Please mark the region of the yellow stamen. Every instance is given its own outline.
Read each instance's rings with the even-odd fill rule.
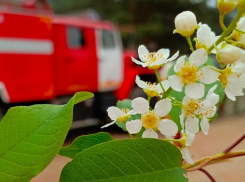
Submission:
[[[152,111],[147,112],[149,113],[144,114],[143,113],[141,117],[142,123],[144,128],[147,129],[152,128],[150,129],[155,129],[159,127],[160,117]]]
[[[194,112],[198,110],[199,109],[200,109],[199,103],[200,105],[200,103],[201,102],[195,99],[191,99],[188,103],[187,105],[183,106],[183,108],[185,111],[185,117],[190,116],[188,115],[194,114]]]
[[[184,84],[185,85],[193,83],[196,83],[198,79],[197,72],[199,71],[199,67],[198,66],[192,65],[188,62],[186,62],[179,72],[176,74],[181,77],[182,81]]]
[[[143,89],[143,90],[147,95],[151,97],[154,97],[157,96],[155,97],[159,96],[159,95],[156,89],[156,83],[151,84],[151,83],[148,82],[147,84],[148,88]]]

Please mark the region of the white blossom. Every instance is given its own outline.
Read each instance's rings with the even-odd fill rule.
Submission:
[[[192,164],[194,163],[190,154],[189,149],[188,151],[189,145],[190,147],[194,139],[195,135],[196,134],[192,134],[188,132],[188,131],[184,133],[183,131],[181,132],[182,138],[180,139],[184,140],[181,142],[183,142],[182,144],[182,148],[180,149],[182,156],[183,159],[187,161],[185,162]]]
[[[179,55],[179,51],[176,52],[172,57],[168,59],[170,53],[169,49],[161,49],[156,52],[149,53],[149,52],[145,46],[144,45],[140,45],[138,49],[138,54],[141,61],[139,61],[132,57],[132,61],[139,65],[140,65],[143,67],[147,67],[150,69],[157,69],[165,63],[169,61],[175,60],[178,56]]]
[[[185,91],[186,95],[192,98],[197,99],[203,97],[204,93],[204,85],[200,83],[198,83],[198,81],[206,84],[210,84],[214,82],[218,79],[219,73],[207,66],[200,68],[207,60],[208,59],[208,55],[206,51],[202,48],[195,51],[190,55],[189,60],[190,61],[185,62],[185,60],[186,56],[183,56],[178,59],[174,67],[174,70],[176,74],[168,77],[169,83],[172,89],[177,90],[175,91],[181,92],[184,85],[185,87]]]
[[[142,137],[145,138],[158,138],[158,134],[154,131],[158,129],[163,135],[172,136],[173,136],[178,132],[178,128],[176,124],[171,120],[167,119],[161,119],[161,118],[169,113],[172,107],[171,101],[167,99],[164,99],[157,102],[153,111],[149,110],[149,104],[147,100],[143,98],[140,97],[135,99],[132,101],[132,107],[135,112],[141,114],[141,119],[129,121],[126,124],[126,129],[127,129],[129,133],[134,134],[138,133],[144,126],[145,130],[143,133]]]
[[[197,27],[198,27],[196,18],[195,14],[189,11],[185,11],[177,15],[174,21],[176,29],[174,31],[175,34],[176,32],[182,35],[183,36],[191,36],[194,32]]]
[[[128,109],[120,109],[114,106],[110,107],[107,110],[108,115],[112,121],[112,122],[105,125],[100,128],[104,128],[109,126],[112,125],[118,121],[124,122],[125,123],[130,116],[136,114],[132,109],[131,111]]]
[[[154,83],[153,84],[145,82],[141,80],[140,80],[139,76],[136,76],[136,80],[135,80],[137,85],[141,88],[142,88],[145,93],[149,96],[152,97],[156,97],[161,95],[162,93],[163,95],[163,91],[159,83],[158,84]],[[165,91],[171,86],[169,86],[169,81],[167,80],[165,80],[161,82]]]

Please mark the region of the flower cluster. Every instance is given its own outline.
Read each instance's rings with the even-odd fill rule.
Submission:
[[[138,49],[139,59],[132,58],[133,62],[144,67],[154,70],[158,83],[153,83],[145,82],[136,76],[136,83],[146,94],[148,100],[140,97],[132,100],[130,108],[125,108],[121,110],[116,107],[111,107],[107,110],[109,117],[114,121],[102,127],[106,127],[117,122],[122,122],[129,134],[140,134],[142,138],[159,138],[157,131],[166,137],[164,140],[172,142],[179,148],[185,160],[189,163],[194,163],[188,149],[191,145],[196,133],[201,129],[206,136],[209,130],[209,122],[215,115],[217,111],[217,105],[221,99],[219,95],[224,91],[228,98],[235,101],[237,96],[244,95],[243,90],[245,86],[245,17],[241,17],[244,14],[242,0],[238,1],[226,0],[219,0],[217,4],[221,16],[220,23],[224,31],[220,36],[216,36],[215,34],[207,24],[198,23],[195,14],[189,11],[183,12],[176,16],[174,33],[178,33],[187,38],[188,43],[192,52],[189,57],[185,55],[179,57],[179,51],[169,58],[170,53],[169,49],[161,49],[156,52],[150,53],[144,45],[140,45]],[[158,73],[159,68],[168,62],[176,60],[177,60],[171,72],[169,72],[168,80],[160,80]],[[222,19],[224,15],[234,9],[237,5],[239,14],[235,20],[237,21],[227,28],[225,26]],[[216,54],[217,60],[223,69],[218,69],[211,64],[208,57],[211,53]],[[171,112],[173,107],[180,107],[180,113],[173,113],[179,116],[179,120],[172,120],[165,116],[169,114],[172,118]],[[158,97],[157,101],[153,110],[150,106],[150,101],[152,97]],[[195,50],[190,38],[196,30],[195,45]],[[184,95],[183,97],[179,97],[178,93]],[[141,116],[136,119],[136,115]]]

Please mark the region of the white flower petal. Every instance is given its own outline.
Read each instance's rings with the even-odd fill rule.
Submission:
[[[186,133],[187,135],[186,145],[185,143],[186,146],[191,146],[192,143],[194,139],[195,135],[196,134],[192,134],[187,131]]]
[[[194,134],[198,132],[199,130],[198,120],[194,115],[191,115],[187,116],[187,118],[185,122],[185,127],[188,132],[192,134]]]
[[[159,101],[155,104],[154,112],[160,116],[161,117],[165,116],[166,115],[170,112],[172,108],[172,104],[170,100],[168,99],[164,99]]]
[[[209,134],[208,133],[209,127],[209,122],[205,115],[204,115],[201,121],[200,125],[202,130],[205,135]]]
[[[118,108],[114,106],[110,107],[107,109],[108,116],[109,116],[111,120],[117,120],[117,118],[118,118],[122,116],[123,116],[123,112]]]
[[[174,136],[178,131],[178,127],[172,120],[166,119],[164,119],[160,121],[159,126],[158,128],[160,132],[164,135],[170,136]]]
[[[236,61],[235,64],[236,65],[232,68],[232,72],[239,74],[242,73],[244,74],[245,72],[245,64],[244,63],[240,61]]]
[[[182,101],[183,106],[184,105],[187,105],[191,99],[190,97],[186,96],[185,96]]]
[[[183,130],[184,127],[184,117],[185,119],[184,114],[184,110],[182,108],[182,112],[180,116],[179,115],[180,121],[180,123]]]
[[[181,58],[180,56],[176,62],[175,67],[174,65],[174,70],[176,73],[179,72],[184,65],[186,56],[181,56]]]
[[[204,113],[210,110],[210,108],[214,105],[210,104],[212,103],[207,100],[203,100],[198,102],[200,103],[197,105],[199,105],[199,109],[198,109],[194,112],[197,114]]]
[[[182,89],[184,85],[180,77],[176,75],[173,75],[168,77],[169,83],[172,89],[179,92],[182,92]]]
[[[137,97],[139,98],[135,98],[132,102],[132,104],[131,104],[134,111],[140,114],[143,114],[149,111],[149,104],[147,100],[141,97]]]
[[[158,139],[158,134],[152,129],[147,129],[147,130],[143,132],[142,137],[143,138],[154,138]]]
[[[216,82],[218,78],[220,73],[216,71],[215,71],[209,67],[208,66],[204,66],[206,67],[203,67],[199,70],[197,74],[198,74],[200,80],[199,81],[206,84],[210,84],[215,82],[215,80]]]
[[[201,48],[201,49],[196,50],[190,55],[189,60],[190,64],[193,64],[191,65],[195,64],[196,66],[200,66],[202,65],[207,61],[208,57],[207,51],[205,49]]]
[[[109,126],[114,124],[115,123],[117,122],[115,121],[113,121],[101,127],[102,128],[100,129],[105,128]]]
[[[133,115],[137,114],[134,110],[130,110],[127,114],[128,115]]]
[[[159,66],[167,62],[167,59],[165,58],[166,59],[162,58],[158,60],[157,60],[150,65],[150,67],[157,66]]]
[[[147,67],[147,64],[139,61],[132,57],[131,56],[132,61],[137,64],[142,66],[143,67]]]
[[[224,90],[226,95],[230,100],[235,101],[236,101],[236,96],[235,98],[236,95],[228,90],[226,87]]]
[[[207,97],[206,95],[206,99],[213,94],[217,87],[217,84],[215,84],[208,92]]]
[[[203,97],[204,95],[204,86],[203,84],[195,83],[193,84],[188,84],[185,88],[185,94],[190,97],[194,99],[198,99]]]
[[[135,81],[138,86],[143,89],[148,88],[148,87],[147,83],[141,80],[140,79],[140,78],[137,74],[136,79]]]
[[[168,62],[175,60],[179,55],[179,51],[177,51],[171,58],[167,59],[167,63]]]
[[[215,94],[213,94],[209,95],[207,98],[206,96],[206,100],[208,100],[212,105],[216,105],[219,101],[219,95]]]
[[[139,57],[141,60],[141,61],[145,62],[147,59],[149,52],[147,49],[144,45],[140,45],[138,49],[138,53]]]
[[[142,127],[142,121],[140,120],[131,120],[133,121],[126,122],[126,127],[127,131],[131,134],[134,134],[139,133]]]
[[[169,82],[168,80],[165,80],[161,82],[165,91],[167,91],[169,88],[170,87]],[[155,88],[158,93],[163,93],[163,91],[159,83],[158,83]]]
[[[182,158],[186,160],[187,163],[193,164],[194,163],[191,156],[187,147],[181,150],[182,156]]]
[[[162,54],[162,55],[166,60],[168,58],[170,54],[170,50],[168,49],[163,49],[163,48],[159,50],[154,54],[154,57],[159,55]]]

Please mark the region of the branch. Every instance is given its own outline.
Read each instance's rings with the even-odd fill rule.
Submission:
[[[205,166],[212,164],[217,163],[223,160],[225,160],[229,158],[232,158],[241,156],[245,156],[245,150],[240,150],[242,151],[229,151],[231,152],[217,154],[213,156],[204,158],[194,162],[194,164],[186,164],[181,167],[187,172],[189,172],[201,169],[202,168]]]
[[[226,153],[230,151],[236,146],[244,139],[245,139],[245,134],[243,134],[240,138],[229,147],[222,152],[225,153]]]
[[[205,170],[202,168],[201,168],[197,170],[201,171],[206,174],[206,175],[211,181],[212,182],[216,182],[216,180],[212,177],[210,173],[209,173]]]

